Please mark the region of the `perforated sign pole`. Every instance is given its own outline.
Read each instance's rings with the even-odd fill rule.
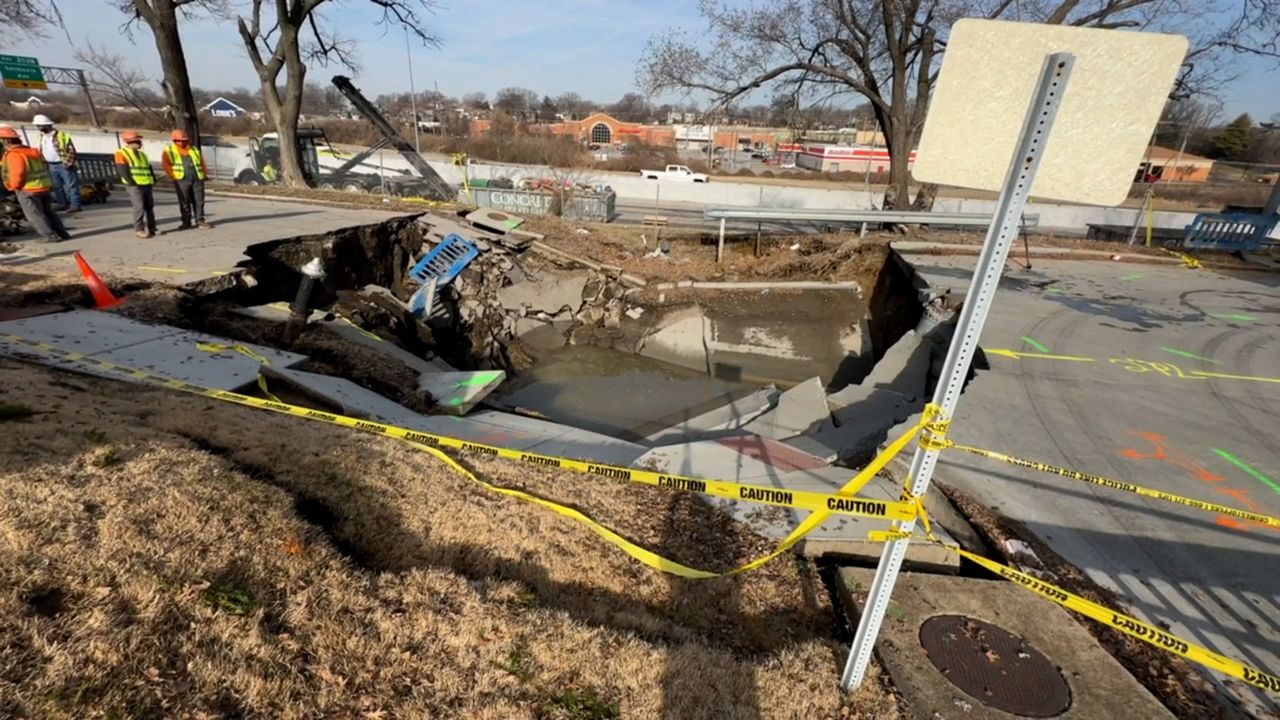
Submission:
[[[1074,59],[1070,53],[1055,53],[1047,57],[1023,126],[964,304],[933,401],[942,408],[940,420],[952,418],[1013,240],[1017,237],[1022,213],[1063,95]],[[883,550],[872,587],[841,680],[841,687],[848,692],[861,684],[907,548],[908,539],[889,541]],[[922,443],[915,451],[910,470],[912,496],[922,497],[928,488],[938,455],[938,449],[926,449]],[[909,534],[914,529],[915,519],[898,522],[893,529]]]

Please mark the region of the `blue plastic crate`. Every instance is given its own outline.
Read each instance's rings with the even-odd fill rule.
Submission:
[[[479,250],[472,242],[456,234],[450,234],[430,252],[414,265],[410,272],[411,277],[425,285],[434,276],[437,280],[437,288],[440,288],[452,281],[467,265],[478,256]]]

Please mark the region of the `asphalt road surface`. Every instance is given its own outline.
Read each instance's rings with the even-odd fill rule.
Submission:
[[[1008,271],[982,338],[991,370],[980,372],[961,398],[950,436],[957,441],[1280,518],[1280,273],[1240,272],[1231,274],[1173,266],[1081,261],[1036,261],[1034,270]],[[1212,649],[1273,673],[1280,669],[1280,529],[1241,521],[952,451],[943,454],[937,476],[1027,527],[1062,556],[1123,597],[1138,615]],[[966,289],[976,258],[910,255],[909,260],[934,285]],[[1238,680],[1224,686],[1262,718],[1277,713],[1276,697],[1244,690]]]

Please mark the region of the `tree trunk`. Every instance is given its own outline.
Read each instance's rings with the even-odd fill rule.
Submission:
[[[292,187],[307,187],[309,184],[303,170],[301,151],[297,141],[297,132],[306,72],[306,67],[300,56],[299,40],[296,29],[290,30],[282,28],[280,42],[284,52],[285,86],[285,97],[279,102],[273,116],[279,137],[280,145],[281,175],[283,183]],[[273,92],[275,78],[271,78]],[[263,80],[265,94],[267,81]]]
[[[920,187],[914,200],[911,206],[913,211],[928,212],[932,211],[935,200],[938,190],[938,185],[931,183],[926,183]]]
[[[190,136],[194,144],[198,146],[199,140],[198,115],[188,74],[184,51],[179,32],[175,6],[173,0],[155,0],[149,24],[152,31],[164,73],[164,86],[171,117],[176,129],[184,129]]]
[[[901,112],[895,104],[885,136],[887,149],[890,155],[889,186],[886,190],[882,210],[896,209],[900,210],[909,206],[910,201],[909,174],[909,163],[911,148],[907,119],[897,117]]]

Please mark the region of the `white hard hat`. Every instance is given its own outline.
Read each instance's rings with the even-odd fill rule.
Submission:
[[[48,125],[53,125],[54,121],[47,116],[42,114],[39,114],[34,117],[32,121],[33,125],[39,126]]]

